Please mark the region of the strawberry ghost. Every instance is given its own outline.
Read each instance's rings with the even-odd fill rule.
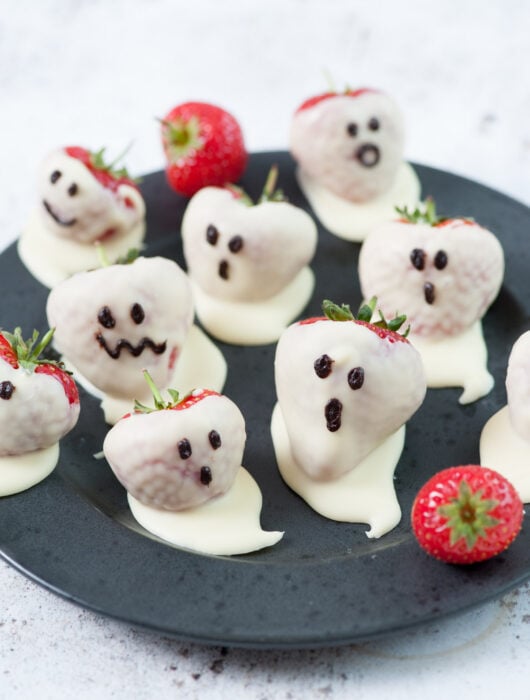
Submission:
[[[149,392],[141,372],[146,368],[159,386],[166,388],[175,377],[183,382],[203,376],[220,388],[224,382],[225,364],[219,352],[205,336],[192,326],[193,308],[190,285],[186,275],[175,262],[161,257],[147,258],[141,257],[128,264],[115,264],[92,271],[79,273],[61,283],[50,292],[47,304],[47,313],[50,324],[55,327],[55,347],[103,399],[107,421],[113,422],[127,411],[135,397],[141,399]],[[184,367],[184,375],[177,374]]]
[[[413,212],[397,209],[402,218],[381,225],[370,234],[362,247],[359,259],[359,275],[362,294],[377,296],[382,313],[390,313],[396,308],[407,308],[412,340],[422,355],[426,368],[428,387],[461,386],[465,389],[459,403],[469,403],[488,393],[493,385],[493,379],[487,370],[487,352],[481,329],[481,319],[498,294],[504,274],[504,257],[502,248],[496,236],[472,220],[460,218],[444,219],[437,216],[434,202],[428,199],[424,207]]]
[[[415,204],[419,193],[419,184],[413,170],[403,162],[405,133],[402,115],[393,100],[382,92],[369,88],[362,88],[341,93],[330,92],[306,100],[297,110],[292,120],[289,149],[299,166],[298,177],[303,190],[320,219],[331,232],[350,240],[362,241],[370,227],[388,217],[396,204]]]
[[[77,145],[54,150],[45,160],[40,169],[38,180],[39,204],[19,242],[19,251],[23,261],[35,277],[47,286],[53,286],[73,273],[97,266],[97,253],[94,248],[94,243],[104,241],[109,256],[117,258],[131,248],[141,246],[145,228],[145,204],[137,186],[125,169],[115,170],[114,164],[106,165],[104,158],[104,148],[95,154]]]
[[[256,205],[240,189],[209,187],[200,190],[191,200],[185,212],[182,224],[184,251],[190,277],[193,283],[197,312],[202,323],[212,335],[227,342],[249,345],[276,341],[282,331],[305,306],[311,294],[314,282],[312,273],[308,267],[316,248],[317,232],[315,223],[305,211],[284,201],[281,192],[274,190],[278,169],[272,168],[260,201]]]
[[[272,421],[272,431],[280,472],[289,485],[316,510],[327,517],[352,522],[367,522],[372,526],[368,536],[377,537],[396,525],[401,516],[393,486],[393,473],[403,447],[405,423],[422,403],[426,389],[421,357],[405,337],[397,332],[405,317],[399,317],[388,323],[383,319],[374,323],[370,322],[375,304],[374,300],[361,308],[357,320],[347,308],[324,302],[325,317],[309,319],[292,325],[281,336],[276,352],[275,377],[278,402]]]
[[[146,371],[145,377],[154,394],[154,409],[137,402],[134,412],[121,419],[108,433],[104,442],[104,454],[115,474],[128,492],[131,509],[137,520],[152,533],[174,544],[205,552],[219,554],[239,554],[272,545],[280,539],[283,533],[262,531],[259,525],[261,495],[255,482],[241,465],[246,437],[244,418],[236,405],[228,398],[210,390],[199,389],[180,400],[177,392],[170,390],[171,401],[165,401]]]
[[[58,441],[74,428],[77,422],[80,408],[78,391],[74,380],[59,364],[39,358],[49,343],[53,334],[52,329],[40,339],[36,330],[30,340],[23,340],[21,329],[17,328],[13,334],[4,331],[0,336],[0,496],[16,493],[36,484],[54,469],[59,455]]]
[[[513,345],[509,356],[506,379],[507,405],[503,407],[488,420],[482,431],[480,441],[480,465],[494,468],[512,483],[524,503],[530,503],[530,330],[520,336]]]

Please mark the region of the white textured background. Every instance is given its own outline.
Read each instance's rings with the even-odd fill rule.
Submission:
[[[48,150],[74,142],[95,149],[105,145],[113,156],[133,141],[127,164],[134,175],[163,167],[156,119],[176,103],[192,99],[215,102],[228,109],[241,121],[249,150],[285,149],[291,113],[304,98],[327,89],[323,70],[329,70],[337,85],[372,85],[388,91],[400,103],[408,124],[408,158],[474,178],[530,204],[530,4],[522,0],[329,0],[186,0],[0,0],[0,247],[15,239],[23,226],[34,198],[34,178],[37,164]],[[356,698],[361,700],[385,697],[408,700],[457,693],[466,699],[501,692],[516,700],[529,698],[530,609],[527,586],[498,601],[469,614],[380,642],[315,652],[256,652],[210,649],[182,644],[86,613],[31,583],[0,561],[0,698],[150,698],[155,697],[260,699]]]

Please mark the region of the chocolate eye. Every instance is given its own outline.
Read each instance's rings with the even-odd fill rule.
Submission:
[[[142,323],[145,317],[145,313],[142,306],[138,303],[134,303],[131,309],[130,314],[132,319],[134,323],[138,324]]]
[[[233,253],[237,253],[238,252],[242,249],[243,245],[243,240],[241,236],[239,235],[234,235],[230,240],[228,244],[228,246],[229,250]]]
[[[379,130],[380,126],[380,122],[379,121],[376,117],[372,117],[369,121],[368,123],[368,127],[371,131],[375,131]]]
[[[352,122],[348,124],[346,128],[348,135],[352,137],[356,137],[358,133],[358,126],[357,124]]]
[[[60,178],[62,174],[59,170],[56,170],[52,172],[50,176],[50,182],[53,184],[55,184]]]
[[[448,262],[448,257],[444,250],[439,250],[436,254],[434,260],[434,264],[437,269],[441,270],[445,268]]]
[[[202,466],[200,472],[200,480],[203,485],[207,486],[211,483],[212,479],[212,473],[210,467],[206,466]]]
[[[354,367],[348,374],[348,384],[352,390],[356,390],[360,389],[363,385],[364,381],[364,371],[363,367]]]
[[[213,246],[217,243],[219,236],[219,232],[214,225],[210,224],[207,228],[206,233],[206,239],[209,244]]]
[[[326,353],[315,360],[314,365],[314,370],[319,378],[324,378],[328,377],[332,370],[332,364],[334,361]]]
[[[9,380],[0,382],[0,399],[9,400],[12,396],[16,387]]]
[[[425,266],[425,261],[426,255],[424,250],[415,248],[411,251],[410,255],[410,259],[414,267],[418,270],[423,270]]]
[[[69,196],[75,196],[78,192],[78,186],[76,183],[72,183],[68,189],[67,191],[68,191]]]
[[[99,311],[97,317],[100,324],[104,327],[108,329],[115,327],[116,322],[109,307],[104,305]]]
[[[215,450],[221,447],[222,442],[219,434],[216,430],[212,430],[208,435],[208,437],[211,447]]]
[[[177,443],[178,452],[181,459],[185,460],[192,456],[192,450],[190,442],[186,437]]]

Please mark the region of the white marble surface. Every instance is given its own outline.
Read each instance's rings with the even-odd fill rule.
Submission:
[[[378,85],[398,98],[409,126],[408,158],[469,176],[530,204],[530,40],[530,5],[522,0],[450,0],[370,1],[268,0],[262,3],[239,0],[181,2],[168,0],[0,0],[0,137],[2,160],[0,171],[0,247],[17,238],[34,197],[34,170],[45,153],[58,145],[78,143],[94,148],[105,145],[114,156],[131,141],[135,142],[126,161],[134,174],[161,168],[163,163],[155,118],[174,104],[191,98],[216,102],[231,110],[242,123],[250,150],[285,148],[291,112],[306,97],[324,89],[323,69],[330,70],[337,84]],[[530,637],[528,585],[478,610],[386,640],[322,651],[274,652],[210,649],[177,642],[88,613],[40,588],[0,561],[0,697],[18,698],[50,698],[135,697],[296,699],[353,697],[365,700],[391,695],[395,700],[435,697],[459,690],[460,697],[478,697],[479,692],[509,692],[511,699],[528,698]]]

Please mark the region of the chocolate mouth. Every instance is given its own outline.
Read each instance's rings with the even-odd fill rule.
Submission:
[[[333,398],[326,404],[324,412],[327,429],[331,432],[335,432],[340,429],[341,425],[342,408],[343,408],[342,404],[337,398]]]
[[[369,168],[376,166],[381,158],[381,153],[379,147],[374,144],[366,143],[357,148],[354,156],[364,167]]]
[[[127,340],[121,338],[117,343],[114,349],[109,348],[105,339],[101,333],[97,333],[96,339],[99,344],[107,353],[112,359],[119,359],[122,350],[127,350],[132,356],[137,357],[141,355],[146,348],[151,349],[154,354],[161,354],[165,352],[166,348],[166,341],[159,344],[157,344],[151,339],[146,337],[142,338],[136,347]]]
[[[229,265],[228,261],[224,260],[222,260],[219,264],[218,273],[221,278],[225,280],[229,280]]]
[[[66,220],[61,218],[60,216],[56,214],[49,203],[45,200],[43,200],[43,205],[49,215],[53,218],[55,222],[61,226],[67,227],[71,227],[77,222],[76,218]]]
[[[424,296],[426,303],[432,305],[435,300],[435,285],[430,282],[426,282],[423,287]]]

